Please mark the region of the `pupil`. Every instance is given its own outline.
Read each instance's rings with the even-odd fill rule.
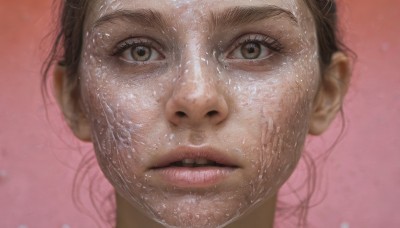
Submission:
[[[241,51],[244,58],[247,59],[254,59],[258,58],[261,54],[261,48],[260,44],[256,43],[248,43],[243,46]]]
[[[143,56],[147,53],[146,52],[145,50],[141,48],[141,49],[138,50],[138,54],[139,56]]]
[[[148,48],[144,46],[140,46],[138,47],[137,47],[132,50],[133,58],[137,61],[146,61],[150,59],[151,55],[151,50]]]
[[[253,53],[255,52],[255,48],[253,47],[249,47],[248,50],[248,52],[252,54]]]

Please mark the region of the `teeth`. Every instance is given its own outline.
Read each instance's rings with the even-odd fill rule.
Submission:
[[[187,167],[194,167],[201,166],[214,165],[215,163],[204,158],[198,158],[194,159],[186,158],[181,161],[182,166]]]
[[[195,164],[195,159],[191,159],[187,158],[182,160],[182,164],[185,166],[193,166],[194,162]]]
[[[204,158],[199,158],[195,160],[195,163],[198,165],[206,165],[212,162],[210,162],[210,161]]]

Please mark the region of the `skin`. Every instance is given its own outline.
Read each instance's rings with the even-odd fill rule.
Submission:
[[[190,0],[104,1],[96,0],[91,6],[85,22],[84,46],[79,70],[80,84],[80,100],[73,100],[71,84],[64,68],[58,65],[55,71],[55,89],[57,99],[69,125],[77,137],[86,141],[92,141],[100,167],[117,192],[117,227],[159,227],[163,226],[180,227],[272,227],[277,192],[293,171],[300,157],[307,134],[320,134],[327,128],[341,107],[350,75],[349,59],[342,52],[334,53],[330,66],[323,70],[319,68],[318,51],[314,23],[312,16],[303,1],[245,0],[198,1]],[[220,151],[234,160],[239,167],[234,174],[212,187],[191,189],[172,186],[149,169],[162,155],[180,146],[211,147]],[[287,13],[274,14],[256,21],[232,24],[223,23],[224,12],[235,7],[251,7],[264,8],[273,6]],[[142,23],[136,18],[107,20],[103,18],[120,10],[134,11],[139,9],[150,9],[159,13],[166,25],[153,26],[149,23]],[[115,54],[116,46],[133,37],[135,42],[144,42],[152,50],[151,58],[142,63],[133,57],[129,49]],[[262,49],[257,59],[249,59],[242,53],[243,41],[249,41]],[[212,14],[218,19],[219,23],[213,23]],[[322,84],[321,76],[326,78]],[[262,40],[270,42],[265,45]]]

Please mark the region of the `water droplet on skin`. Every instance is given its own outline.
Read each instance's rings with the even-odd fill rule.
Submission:
[[[221,74],[221,71],[218,66],[217,69],[218,74]]]

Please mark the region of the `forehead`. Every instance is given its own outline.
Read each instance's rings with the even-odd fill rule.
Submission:
[[[91,2],[92,5],[89,8],[85,23],[85,27],[88,29],[94,25],[97,20],[105,15],[112,13],[119,10],[130,10],[147,9],[155,11],[172,19],[180,23],[185,22],[189,25],[208,19],[211,14],[217,15],[227,9],[237,7],[265,7],[270,6],[279,8],[285,11],[290,12],[299,23],[301,27],[309,27],[312,17],[308,9],[303,0],[221,0],[140,0],[96,0]]]

